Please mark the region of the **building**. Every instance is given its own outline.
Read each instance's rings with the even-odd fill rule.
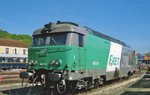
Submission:
[[[14,63],[18,64],[19,62],[19,64],[23,63],[27,63],[28,61],[28,45],[24,43],[17,40],[12,40],[8,39],[0,38],[0,64],[10,64],[8,63],[12,64]]]
[[[145,55],[143,59],[145,60],[143,61],[147,64],[150,64],[150,56],[146,55]]]
[[[145,55],[139,54],[137,55],[138,57],[138,61],[139,63],[150,64],[150,55]]]

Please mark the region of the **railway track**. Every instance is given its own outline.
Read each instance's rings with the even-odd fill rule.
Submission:
[[[138,74],[136,74],[133,76],[129,78],[125,79],[114,80],[114,81],[107,82],[107,84],[105,84],[99,87],[91,89],[92,90],[84,91],[78,91],[75,93],[73,94],[78,95],[106,95],[111,94],[116,95],[117,92],[117,95],[122,93],[123,89],[126,88],[131,85],[135,83],[143,77],[145,75],[142,73]],[[11,91],[11,95],[16,95],[17,92],[18,94],[19,95],[25,95],[29,94],[34,95],[51,95],[50,92],[49,88],[48,90],[43,89],[43,87],[41,86],[34,86],[34,87],[32,86],[24,88],[22,88],[20,82],[18,87],[18,85],[11,85],[8,87],[0,91],[0,95],[2,94],[3,95],[3,94],[8,95],[8,94],[10,95],[10,91]],[[54,94],[52,95],[56,95],[58,94]]]
[[[125,93],[124,91],[121,95],[150,95],[150,71],[146,73],[142,79],[131,86],[125,89]]]
[[[120,95],[124,90],[126,88],[137,82],[139,80],[145,75],[145,73],[141,73],[139,74],[140,73],[136,74],[128,78],[119,79],[111,81],[108,82],[103,85],[96,88],[91,89],[90,91],[83,91],[76,94],[74,95]]]
[[[19,74],[21,71],[25,71],[23,70],[9,70],[7,71],[1,71],[0,74],[1,79],[0,80],[0,85],[3,85],[15,83],[21,83],[21,79],[19,78]]]

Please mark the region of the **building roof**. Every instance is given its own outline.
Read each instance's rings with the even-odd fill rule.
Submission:
[[[17,47],[28,48],[28,44],[22,42],[17,40],[8,39],[2,38],[0,38],[0,46],[8,46]]]

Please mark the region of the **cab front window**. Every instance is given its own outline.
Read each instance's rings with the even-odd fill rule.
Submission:
[[[36,46],[48,46],[63,45],[69,45],[73,46],[84,47],[84,42],[85,36],[82,34],[74,32],[64,32],[60,33],[53,33],[42,35],[37,35],[33,37],[33,47]]]
[[[47,46],[60,45],[65,45],[66,44],[67,34],[69,33],[52,33],[54,34],[41,35],[33,37],[33,46]]]

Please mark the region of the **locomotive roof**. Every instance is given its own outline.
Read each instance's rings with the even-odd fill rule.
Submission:
[[[76,24],[71,22],[58,22],[56,23],[50,23],[45,25],[44,28],[37,29],[37,30],[33,32],[33,36],[44,34],[54,33],[61,32],[75,32],[83,34],[86,34],[87,33],[86,29],[78,27],[80,26]]]
[[[45,23],[44,28],[39,29],[35,31],[34,30],[33,36],[44,34],[52,33],[61,32],[65,32],[63,31],[70,32],[75,32],[83,34],[87,34],[87,32],[94,35],[107,40],[120,44],[127,47],[131,47],[129,46],[123,42],[119,40],[109,36],[96,31],[85,26],[84,28],[79,26],[78,24],[71,22],[62,22],[58,21],[57,23],[52,23],[46,24]]]
[[[90,28],[85,26],[85,27],[89,33],[104,39],[117,43],[127,47],[131,47],[129,46],[123,42],[119,40],[109,36],[96,31],[92,29],[90,29]]]

